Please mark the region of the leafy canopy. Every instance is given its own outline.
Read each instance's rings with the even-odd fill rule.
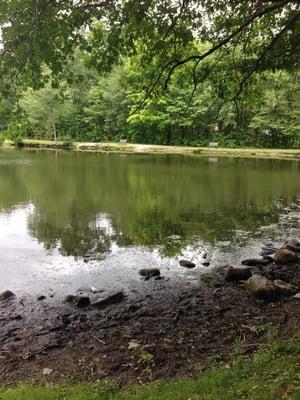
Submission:
[[[299,0],[253,0],[249,1],[205,0],[45,0],[3,0],[0,4],[0,22],[3,45],[0,56],[0,75],[7,88],[20,78],[27,84],[38,87],[45,78],[42,73],[42,65],[47,65],[57,77],[62,73],[67,60],[74,55],[74,49],[79,48],[89,55],[89,62],[101,71],[108,70],[124,56],[133,56],[139,48],[142,52],[141,63],[151,63],[156,56],[156,64],[147,84],[146,97],[160,83],[167,86],[175,70],[187,64],[191,64],[194,86],[198,84],[197,69],[202,66],[202,61],[211,55],[216,54],[220,57],[231,52],[233,59],[237,48],[243,55],[243,61],[235,65],[239,87],[236,96],[242,91],[245,84],[255,72],[270,68],[284,68],[295,69],[299,66],[300,44],[300,17]],[[202,53],[190,45],[196,41],[210,44]]]

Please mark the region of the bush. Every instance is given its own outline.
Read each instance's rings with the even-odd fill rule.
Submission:
[[[8,127],[5,135],[7,139],[13,142],[16,147],[18,147],[22,145],[23,143],[23,133],[26,132],[26,127],[25,127],[21,124],[15,121],[12,121],[9,125]]]
[[[2,146],[5,140],[5,134],[4,133],[0,133],[0,146]]]
[[[68,148],[70,148],[72,145],[73,141],[71,136],[69,135],[65,135],[67,136],[62,137],[63,147]]]

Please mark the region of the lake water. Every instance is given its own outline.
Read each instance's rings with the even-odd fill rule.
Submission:
[[[271,240],[275,243],[280,243],[288,237],[299,236],[300,230],[300,163],[296,161],[231,158],[215,158],[192,156],[126,154],[104,154],[48,151],[0,151],[0,289],[8,289],[18,292],[39,293],[43,291],[62,293],[73,291],[81,287],[113,288],[118,287],[128,288],[141,280],[138,274],[139,268],[160,267],[164,277],[196,281],[201,273],[208,269],[202,265],[206,252],[211,268],[227,263],[238,263],[246,256],[256,256],[262,242]],[[188,271],[177,263],[182,257],[197,262],[197,268]]]

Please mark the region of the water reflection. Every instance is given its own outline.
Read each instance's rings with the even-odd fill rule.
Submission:
[[[283,208],[300,197],[299,173],[300,163],[293,161],[243,159],[219,159],[215,162],[208,158],[175,156],[123,155],[42,152],[38,151],[9,151],[0,153],[0,217],[1,227],[0,245],[3,253],[9,253],[10,243],[15,242],[18,249],[36,247],[39,242],[47,253],[55,251],[66,257],[82,258],[86,260],[101,259],[111,253],[113,248],[127,248],[131,246],[144,246],[150,249],[158,249],[161,256],[170,257],[178,255],[192,243],[214,246],[220,241],[233,241],[237,231],[247,232],[247,238],[253,237],[261,227],[278,223]],[[10,223],[5,218],[11,214],[14,222]]]

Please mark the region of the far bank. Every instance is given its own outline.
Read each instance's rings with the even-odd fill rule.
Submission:
[[[152,154],[154,153],[161,154],[205,155],[210,156],[250,157],[259,158],[277,158],[300,159],[300,149],[280,149],[258,148],[233,148],[211,147],[168,146],[162,145],[142,144],[103,142],[99,143],[87,142],[80,142],[66,143],[62,141],[41,140],[25,139],[17,145],[20,147],[46,149],[68,149],[78,151],[101,152],[112,152]],[[12,147],[15,145],[12,142],[6,141],[3,146],[6,147]]]

